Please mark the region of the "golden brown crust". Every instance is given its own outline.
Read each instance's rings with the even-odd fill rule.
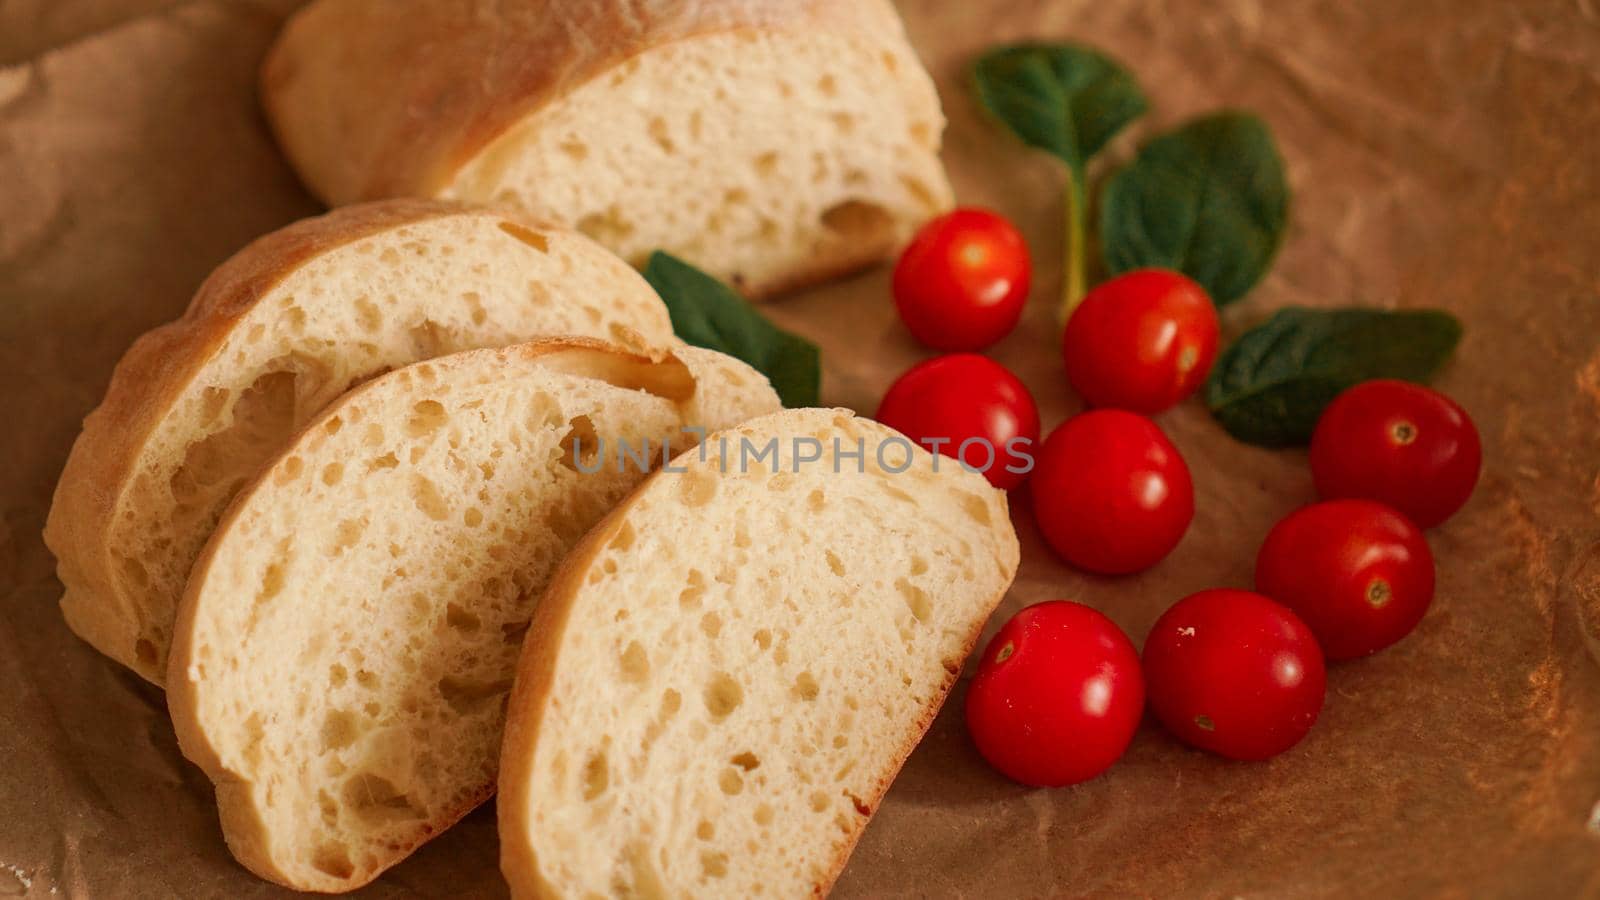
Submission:
[[[333,205],[383,197],[435,195],[458,169],[511,126],[586,81],[646,50],[701,35],[742,28],[798,31],[825,30],[899,38],[899,20],[887,0],[602,0],[501,3],[490,0],[415,0],[398,16],[388,0],[317,0],[290,19],[262,67],[260,94],[281,145],[313,193]]]
[[[45,542],[58,559],[58,573],[66,589],[61,608],[71,628],[94,647],[158,685],[164,673],[156,670],[153,653],[140,653],[138,624],[132,601],[121,588],[108,537],[124,493],[129,487],[143,448],[177,398],[227,338],[235,323],[262,297],[302,264],[332,249],[397,226],[460,212],[457,204],[424,200],[398,200],[346,208],[293,224],[253,241],[208,276],[182,317],[139,337],[116,366],[102,404],[87,416],[58,483],[44,532]]]

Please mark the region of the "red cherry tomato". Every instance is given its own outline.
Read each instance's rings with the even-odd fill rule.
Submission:
[[[1039,438],[1039,419],[1036,405],[1026,386],[1002,365],[977,354],[951,354],[922,362],[901,375],[885,394],[876,418],[927,448],[982,471],[995,487],[1010,490],[1026,478],[1027,460]]]
[[[1367,655],[1394,643],[1412,631],[1428,610],[1436,587],[1433,556],[1420,530],[1402,515],[1384,504],[1362,500],[1335,500],[1313,504],[1288,515],[1273,528],[1259,552],[1256,571],[1256,589],[1293,610],[1312,629],[1328,659],[1337,660]]]
[[[983,758],[1008,778],[1032,786],[1059,786],[1079,783],[1100,774],[1124,754],[1142,716],[1145,689],[1138,656],[1128,637],[1108,618],[1090,607],[1067,601],[1051,601],[1027,607],[1005,624],[987,646],[967,696],[965,711],[969,731]]]
[[[1069,382],[1091,406],[1155,414],[1187,398],[1204,383],[1217,353],[1219,326],[1214,304],[1201,286],[1178,272],[1147,268],[1115,277],[1092,290],[1073,313],[1063,334],[1062,347]]]
[[[893,274],[893,294],[901,318],[918,341],[940,351],[979,350],[1001,339],[1017,325],[1029,290],[1031,265],[1026,242],[1012,224],[992,211],[962,207],[926,223],[901,255]]]
[[[1142,660],[1152,709],[1165,726],[1184,742],[1234,760],[1261,760],[1278,754],[1297,744],[1315,723],[1325,699],[1324,658],[1310,629],[1287,608],[1257,593],[1219,589],[1195,593],[1179,601],[1158,619],[1146,641]]]
[[[1421,528],[1433,527],[1453,515],[1470,497],[1479,476],[1482,451],[1478,432],[1470,416],[1450,398],[1426,387],[1401,381],[1378,380],[1359,384],[1341,393],[1324,411],[1313,434],[1309,459],[1318,493],[1325,499],[1354,497],[1381,501],[1400,511]]]
[[[1056,428],[1039,450],[1031,484],[1035,517],[1047,542],[1072,565],[1099,574],[1127,574],[1147,568],[1166,556],[1180,541],[1193,518],[1194,502],[1190,471],[1176,448],[1150,419],[1119,410],[1100,410],[1077,415]]]

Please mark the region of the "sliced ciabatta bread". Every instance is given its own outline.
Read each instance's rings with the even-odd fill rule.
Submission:
[[[402,368],[351,392],[322,413],[230,508],[196,566],[178,616],[168,682],[170,707],[182,750],[214,780],[226,839],[238,859],[261,876],[301,890],[340,891],[361,886],[483,801],[494,788],[504,708],[523,634],[541,590],[563,556],[649,470],[638,459],[694,444],[689,428],[715,429],[778,408],[776,396],[758,373],[728,356],[687,347],[653,361],[606,345],[554,341],[452,355]]]
[[[251,244],[221,266],[204,284],[183,317],[140,338],[119,363],[102,404],[86,420],[58,485],[45,533],[66,592],[61,604],[69,626],[96,648],[158,684],[164,677],[173,612],[195,558],[232,495],[318,410],[357,382],[410,362],[462,349],[501,346],[542,336],[574,334],[651,346],[674,342],[666,307],[639,274],[591,241],[566,229],[537,225],[514,214],[466,209],[440,202],[398,201],[349,208],[289,226]]]
[[[756,419],[709,439],[646,482],[591,532],[563,564],[534,616],[510,702],[498,804],[503,869],[517,897],[793,897],[825,894],[900,766],[931,722],[989,616],[1013,579],[1019,554],[1004,494],[947,458],[937,459],[885,427],[838,410],[794,410]]]
[[[280,143],[310,188],[332,205],[391,196],[427,196],[509,204],[581,229],[635,263],[663,248],[756,296],[827,277],[887,257],[918,224],[951,205],[951,191],[937,155],[944,121],[933,85],[920,65],[888,0],[698,0],[694,2],[414,0],[396,17],[391,0],[316,0],[290,20],[264,65],[261,94]]]

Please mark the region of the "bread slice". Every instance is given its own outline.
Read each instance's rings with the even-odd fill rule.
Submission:
[[[944,121],[934,89],[888,0],[703,0],[675,2],[525,0],[513,3],[414,0],[396,17],[390,0],[316,0],[290,20],[263,67],[261,94],[279,142],[310,188],[332,205],[391,196],[427,196],[509,204],[578,228],[636,264],[654,249],[668,250],[757,297],[832,276],[886,257],[924,220],[952,205],[951,190],[937,154]]]
[[[1019,553],[1004,494],[948,459],[938,460],[885,427],[837,410],[795,410],[757,419],[705,441],[706,454],[686,453],[632,494],[565,561],[534,616],[511,695],[498,798],[502,867],[516,897],[732,897],[821,895],[828,890],[893,777],[932,721],[989,616],[1014,578]],[[774,442],[778,459],[751,462]]]
[[[554,341],[451,355],[398,370],[351,392],[315,420],[232,506],[196,565],[179,613],[169,676],[169,702],[181,747],[214,780],[225,836],[236,857],[258,875],[294,888],[343,892],[366,883],[487,798],[493,789],[506,699],[529,616],[549,576],[571,546],[649,471],[631,457],[618,464],[617,446],[660,457],[662,444],[693,445],[684,427],[718,428],[778,408],[776,396],[758,373],[728,356],[687,347],[654,362],[602,344]]]
[[[623,263],[581,235],[500,212],[465,209],[441,202],[399,201],[348,208],[289,226],[254,242],[225,263],[205,282],[183,318],[140,337],[118,365],[101,406],[87,417],[58,486],[44,535],[66,590],[61,606],[71,628],[102,652],[158,684],[163,680],[175,607],[196,556],[231,496],[317,411],[349,387],[382,371],[455,350],[499,346],[547,335],[570,334],[607,338],[642,346],[674,343],[667,309],[644,280]]]

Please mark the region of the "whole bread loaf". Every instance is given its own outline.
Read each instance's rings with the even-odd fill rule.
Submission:
[[[356,206],[300,222],[257,240],[229,259],[206,281],[182,318],[140,337],[118,364],[102,404],[87,417],[57,487],[44,535],[66,589],[61,605],[70,628],[102,652],[158,684],[163,681],[175,608],[195,559],[229,500],[316,412],[353,385],[389,369],[456,350],[501,346],[551,334],[600,337],[641,347],[675,343],[666,307],[637,272],[584,236],[507,213],[468,209],[444,202],[405,200]]]
[[[512,693],[500,777],[501,865],[516,897],[796,897],[826,894],[898,769],[933,719],[986,621],[1014,578],[1019,552],[1003,493],[949,459],[934,457],[885,427],[838,409],[778,412],[712,437],[636,490],[566,559],[535,614]]]
[[[262,69],[262,96],[281,146],[309,187],[331,205],[401,195],[509,204],[580,229],[635,263],[656,248],[671,251],[755,296],[831,276],[888,256],[923,220],[949,207],[952,195],[937,153],[944,121],[933,85],[919,63],[888,0],[414,0],[398,15],[391,0],[316,0],[290,20]]]
[[[450,355],[397,370],[348,393],[316,418],[233,504],[197,562],[177,619],[168,684],[170,709],[183,752],[213,779],[227,843],[240,861],[262,877],[299,889],[340,892],[366,883],[487,798],[494,790],[506,696],[535,603],[563,555],[649,470],[636,458],[694,445],[685,428],[716,429],[778,408],[777,398],[760,374],[728,356],[690,347],[651,359],[598,343],[561,340]]]

